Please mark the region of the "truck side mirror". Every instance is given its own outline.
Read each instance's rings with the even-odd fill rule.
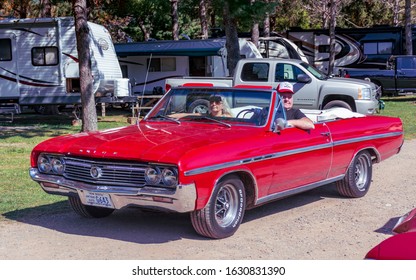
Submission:
[[[308,83],[312,80],[311,79],[308,75],[304,74],[299,74],[297,77],[297,81],[303,83]]]

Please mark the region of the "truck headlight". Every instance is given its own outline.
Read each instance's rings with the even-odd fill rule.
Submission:
[[[358,94],[358,99],[361,100],[370,100],[371,98],[371,89],[369,88],[360,88]]]

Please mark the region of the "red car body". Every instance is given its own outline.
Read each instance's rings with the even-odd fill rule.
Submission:
[[[388,238],[377,245],[368,252],[365,257],[366,259],[389,260],[416,260],[416,209],[414,209],[408,213],[400,218],[393,229],[393,231],[396,235]]]
[[[193,226],[199,234],[213,238],[222,238],[234,234],[242,220],[245,210],[265,203],[330,183],[335,182],[341,195],[351,197],[359,197],[366,194],[371,183],[372,165],[398,153],[403,142],[403,131],[401,119],[392,117],[352,115],[339,119],[332,110],[330,115],[320,111],[309,112],[315,120],[315,129],[307,131],[292,127],[284,127],[285,121],[281,101],[277,92],[271,89],[209,88],[180,88],[170,90],[145,118],[135,125],[98,132],[84,133],[57,137],[38,144],[32,151],[30,175],[48,193],[68,196],[74,211],[84,216],[100,217],[108,215],[115,209],[132,206],[179,212],[190,212]],[[232,110],[241,110],[232,118],[209,118],[194,112],[190,114],[185,110],[199,93],[201,99],[213,94],[226,96]],[[241,117],[248,112],[252,117]]]

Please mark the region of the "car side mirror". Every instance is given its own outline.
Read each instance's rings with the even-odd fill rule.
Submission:
[[[308,75],[304,74],[299,74],[297,77],[297,81],[303,83],[308,83],[312,80],[311,79]]]
[[[274,121],[273,132],[279,132],[288,126],[288,124],[286,120],[282,118],[278,118]]]

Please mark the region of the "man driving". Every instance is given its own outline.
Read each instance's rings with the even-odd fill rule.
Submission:
[[[277,90],[281,96],[283,101],[283,105],[285,109],[287,121],[289,126],[294,126],[306,130],[315,128],[313,123],[301,110],[293,108],[293,97],[294,93],[293,89],[293,85],[287,82],[283,82],[278,85]]]

